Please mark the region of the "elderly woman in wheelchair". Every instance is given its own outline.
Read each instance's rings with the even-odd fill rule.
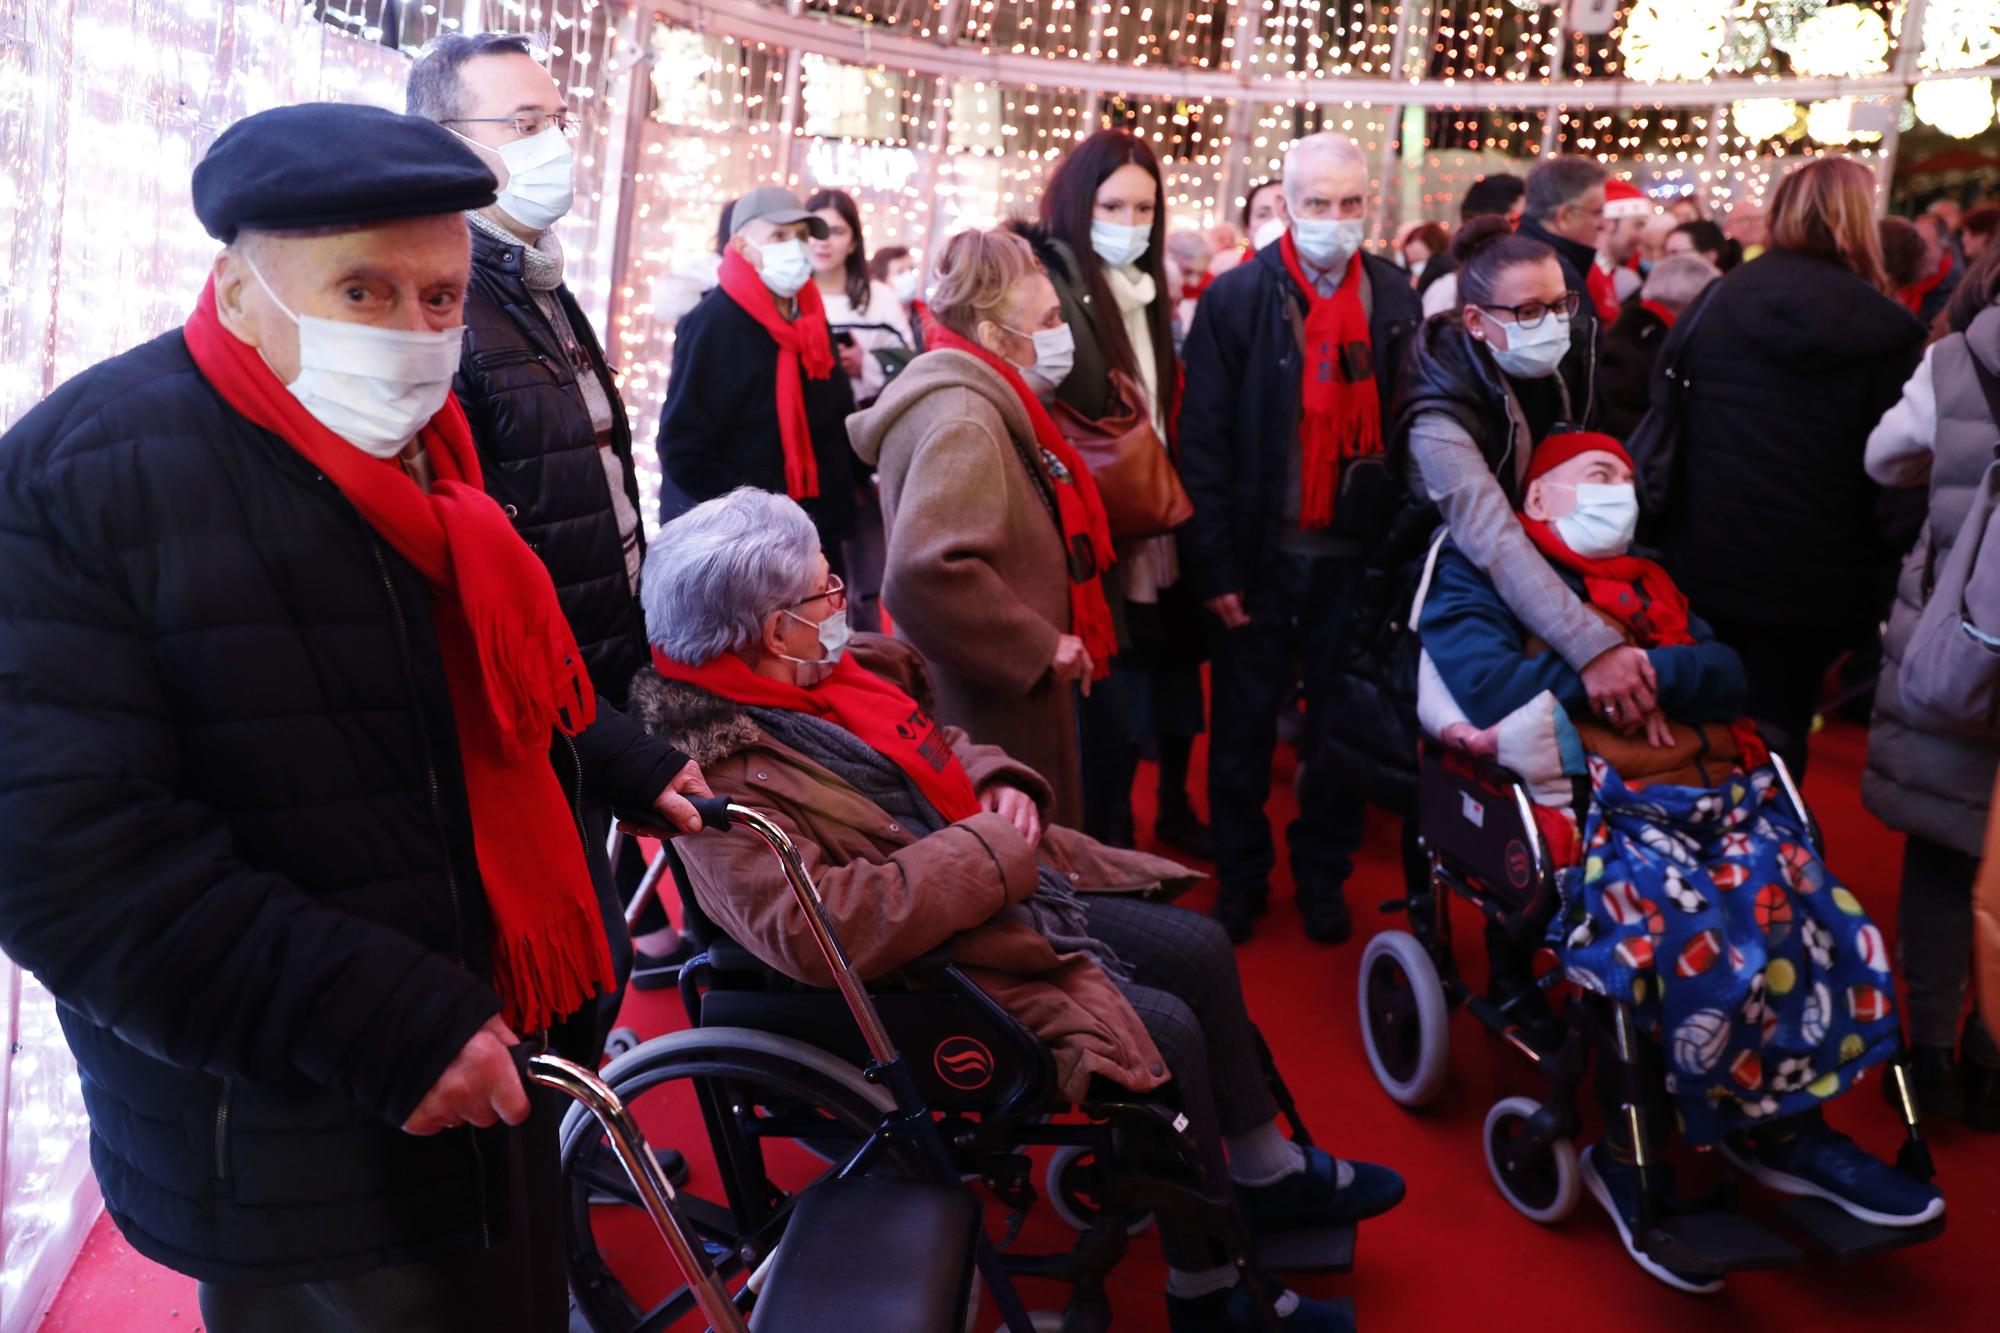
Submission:
[[[1037,773],[929,717],[925,665],[912,648],[887,638],[848,635],[842,583],[830,573],[809,517],[788,498],[745,489],[700,505],[667,525],[649,550],[643,592],[657,668],[634,683],[633,704],[647,724],[697,755],[716,794],[763,813],[796,843],[831,922],[865,980],[893,973],[942,948],[965,977],[1048,1046],[1061,1103],[1116,1095],[1169,1098],[1210,1179],[1229,1182],[1238,1215],[1252,1234],[1351,1223],[1391,1209],[1405,1193],[1401,1178],[1387,1168],[1339,1160],[1285,1136],[1227,939],[1210,920],[1164,901],[1196,878],[1173,861],[1106,847],[1041,819],[1050,791]],[[778,866],[752,837],[721,835],[683,840],[678,849],[697,904],[728,937],[787,978],[823,987],[831,978]],[[1168,1267],[1169,1326],[1178,1331],[1260,1327],[1253,1299],[1216,1240],[1160,1214]],[[1351,1328],[1342,1307],[1285,1293],[1271,1303],[1285,1330]]]
[[[1944,1199],[1925,1179],[1880,1161],[1825,1124],[1818,1108],[1848,1089],[1865,1068],[1901,1057],[1885,943],[1852,894],[1830,877],[1793,784],[1741,717],[1747,682],[1735,652],[1715,640],[1659,565],[1627,554],[1637,516],[1630,458],[1610,436],[1578,433],[1549,437],[1531,459],[1520,518],[1531,539],[1591,608],[1646,653],[1657,682],[1658,710],[1645,717],[1594,716],[1579,673],[1534,639],[1485,575],[1444,540],[1419,595],[1421,719],[1445,748],[1426,763],[1429,786],[1461,774],[1454,806],[1427,800],[1423,829],[1435,857],[1467,822],[1486,823],[1486,793],[1516,788],[1521,833],[1487,869],[1461,873],[1448,886],[1488,904],[1492,980],[1480,1010],[1552,1068],[1565,1036],[1546,1010],[1531,958],[1546,938],[1561,958],[1560,974],[1580,995],[1569,1014],[1609,1013],[1610,1048],[1655,1085],[1638,1100],[1598,1063],[1607,1132],[1581,1156],[1581,1180],[1614,1221],[1629,1252],[1650,1274],[1684,1291],[1716,1291],[1724,1269],[1754,1265],[1661,1241],[1652,1196],[1666,1180],[1657,1142],[1666,1107],[1642,1113],[1663,1092],[1685,1142],[1716,1146],[1741,1172],[1777,1192],[1829,1202],[1868,1228],[1919,1228],[1940,1222]],[[1510,910],[1507,887],[1525,889],[1544,854],[1559,888],[1540,912]]]

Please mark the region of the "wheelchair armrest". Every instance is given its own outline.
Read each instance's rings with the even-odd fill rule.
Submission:
[[[952,965],[950,945],[942,944],[902,965],[897,971],[910,978],[925,980],[940,980]]]
[[[1462,773],[1500,789],[1526,788],[1525,780],[1518,774],[1494,761],[1486,760],[1449,746],[1427,735],[1422,738],[1420,749],[1420,769],[1433,765]]]

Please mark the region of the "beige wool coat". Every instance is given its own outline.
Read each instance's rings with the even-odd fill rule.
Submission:
[[[745,708],[696,687],[666,680],[647,667],[633,681],[630,707],[647,727],[697,761],[715,794],[760,811],[796,842],[836,933],[864,980],[886,974],[943,945],[971,981],[1050,1045],[1063,1098],[1082,1101],[1092,1076],[1101,1075],[1134,1092],[1149,1091],[1169,1078],[1160,1053],[1116,983],[1084,954],[1058,954],[1032,925],[996,914],[1035,892],[1040,862],[1065,875],[1080,891],[1172,896],[1198,880],[1196,872],[1154,855],[1106,847],[1071,829],[1049,824],[1038,849],[1026,842],[1003,815],[986,812],[919,838],[834,772],[763,732]],[[832,979],[777,861],[754,834],[740,830],[685,838],[676,843],[701,907],[732,939],[787,976],[825,988]],[[942,731],[978,789],[999,782],[1021,788],[1046,808],[1047,784],[997,747],[974,744],[957,728]],[[907,644],[860,634],[849,650],[857,661],[931,708],[930,685],[921,659]]]
[[[1081,768],[1074,685],[1055,681],[1051,669],[1059,635],[1071,633],[1070,588],[1062,533],[1044,487],[1050,485],[1026,410],[1002,376],[968,353],[943,348],[920,355],[890,384],[873,406],[848,418],[849,435],[858,456],[878,469],[888,537],[882,598],[898,635],[927,658],[936,685],[938,719],[1004,751],[1041,774],[1052,788],[1051,822],[1072,827],[1082,824]]]

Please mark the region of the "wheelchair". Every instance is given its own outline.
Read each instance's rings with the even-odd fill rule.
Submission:
[[[1460,898],[1478,908],[1493,938],[1520,952],[1554,945],[1549,933],[1562,908],[1561,885],[1526,786],[1516,775],[1425,739],[1420,746],[1419,841],[1429,867],[1428,880],[1382,910],[1406,912],[1410,929],[1378,932],[1364,951],[1357,986],[1366,1052],[1379,1084],[1394,1101],[1414,1110],[1435,1101],[1449,1076],[1449,1011],[1461,1006],[1548,1079],[1544,1098],[1508,1097],[1495,1103],[1483,1122],[1483,1148],[1493,1184],[1515,1209],[1538,1224],[1553,1225],[1567,1217],[1580,1198],[1577,1095],[1595,1056],[1615,1073],[1620,1115],[1630,1130],[1641,1178],[1641,1224],[1633,1238],[1652,1261],[1683,1272],[1706,1275],[1794,1264],[1805,1257],[1801,1245],[1736,1212],[1732,1177],[1709,1198],[1673,1200],[1648,1122],[1661,1080],[1629,1005],[1566,987],[1559,966],[1497,1004],[1460,977],[1452,950],[1451,899]],[[1781,1229],[1840,1262],[1933,1240],[1943,1229],[1945,1217],[1911,1228],[1871,1226],[1822,1198],[1796,1198],[1779,1209]],[[1886,1068],[1904,1136],[1896,1165],[1921,1181],[1935,1176],[1907,1069],[1907,1053],[1900,1048]],[[1773,754],[1777,782],[1819,851],[1821,835],[1782,759]],[[1529,1014],[1560,988],[1559,1023],[1530,1023]],[[1579,829],[1590,802],[1588,783],[1577,781]]]
[[[781,831],[745,807],[697,800],[706,828],[747,827],[775,852],[836,983],[833,992],[804,986],[768,968],[705,918],[673,847],[664,846],[647,876],[655,889],[671,876],[701,951],[681,968],[678,985],[690,1028],[641,1043],[617,1033],[618,1054],[600,1073],[606,1087],[664,1140],[681,1142],[698,1115],[713,1168],[697,1173],[706,1191],[683,1186],[674,1205],[708,1274],[682,1267],[676,1284],[631,1262],[631,1215],[647,1201],[616,1161],[615,1143],[582,1108],[563,1124],[570,1276],[578,1323],[598,1333],[664,1329],[699,1307],[710,1289],[749,1274],[734,1301],[752,1306],[751,1329],[928,1333],[970,1325],[975,1268],[1013,1333],[1044,1329],[1091,1333],[1111,1325],[1105,1280],[1135,1235],[1164,1213],[1216,1235],[1275,1321],[1267,1272],[1347,1272],[1353,1262],[1354,1228],[1311,1229],[1253,1239],[1238,1218],[1227,1181],[1207,1180],[1180,1114],[1103,1081],[1075,1108],[1056,1098],[1053,1059],[1043,1043],[954,968],[941,950],[865,987],[850,967],[796,851]],[[845,1200],[862,1189],[917,1184],[931,1191],[918,1210],[939,1213],[947,1196],[970,1208],[971,1234]],[[1044,1193],[1078,1238],[1067,1252],[1012,1253],[1031,1208]],[[1012,1285],[1019,1278],[1051,1279],[1071,1288],[1066,1310],[1028,1315]],[[1003,1240],[987,1240],[969,1184],[978,1181],[1008,1212]],[[1272,1091],[1296,1142],[1312,1140],[1266,1049],[1262,1053]],[[895,1309],[870,1305],[869,1289],[916,1283]],[[1054,1148],[1038,1180],[1028,1148]],[[649,1113],[664,1092],[681,1099]]]

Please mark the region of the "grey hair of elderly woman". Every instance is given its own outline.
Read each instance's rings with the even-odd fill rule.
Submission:
[[[699,504],[666,524],[648,546],[640,593],[651,643],[672,660],[691,667],[700,667],[728,652],[743,652],[759,644],[767,617],[812,595],[821,540],[805,510],[786,496],[747,487]]]

